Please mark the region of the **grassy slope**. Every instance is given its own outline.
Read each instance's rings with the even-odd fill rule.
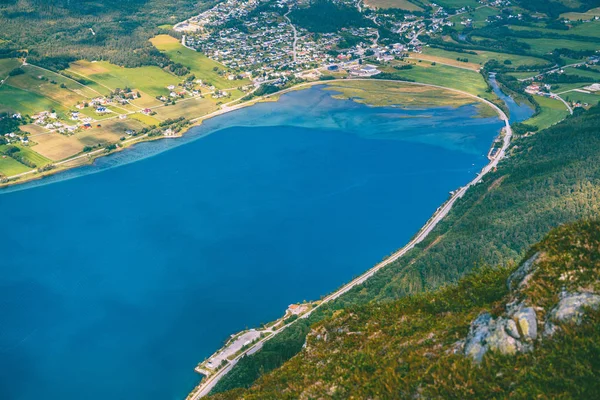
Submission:
[[[313,326],[305,349],[277,372],[266,375],[249,391],[236,391],[215,396],[221,400],[243,397],[247,400],[260,399],[333,398],[459,398],[592,398],[600,391],[600,365],[597,360],[600,355],[600,312],[587,312],[583,325],[561,324],[562,332],[551,339],[536,341],[534,352],[510,356],[488,353],[480,365],[475,365],[463,355],[451,353],[455,342],[466,337],[470,323],[483,309],[499,315],[511,298],[505,282],[511,269],[483,269],[462,279],[458,284],[424,295],[415,295],[389,303],[376,303],[341,311],[331,318]],[[565,283],[560,277],[563,272],[571,272],[573,278],[567,285],[572,292],[582,285],[598,290],[598,248],[600,244],[600,222],[583,223],[558,228],[535,248],[544,255],[523,294],[539,307],[538,316],[551,309]]]
[[[66,118],[69,109],[63,106],[59,102],[40,95],[32,91],[28,91],[12,86],[9,79],[9,82],[0,87],[0,112],[5,111],[15,111],[24,114],[32,115],[40,111],[46,110],[48,111],[53,109]]]
[[[21,64],[18,60],[14,59],[0,59],[0,80],[4,80],[8,75],[10,71],[17,67]]]
[[[169,94],[168,85],[177,85],[181,79],[157,67],[153,67],[123,68],[107,62],[99,62],[93,63],[85,61],[79,61],[72,64],[66,73],[73,73],[82,75],[95,82],[104,88],[104,93],[108,89],[113,90],[117,88],[123,89],[127,87],[138,90],[152,97]]]
[[[219,89],[223,89],[235,87],[247,84],[249,80],[242,80],[230,81],[225,77],[220,76],[217,72],[212,69],[216,68],[223,70],[228,71],[227,67],[217,62],[212,60],[200,53],[189,49],[185,47],[176,39],[166,35],[160,35],[150,40],[160,51],[165,52],[170,59],[185,66],[189,67],[191,71],[197,78],[210,83]]]
[[[482,183],[469,190],[463,199],[457,202],[449,214],[434,230],[429,237],[406,256],[381,271],[363,285],[354,289],[310,318],[311,324],[335,313],[337,309],[348,308],[378,300],[387,301],[431,289],[456,280],[477,265],[511,265],[522,257],[528,248],[545,235],[554,227],[581,218],[598,216],[600,209],[600,106],[581,116],[570,117],[564,122],[527,138],[519,139],[511,151],[511,157],[500,164],[498,170],[487,176]],[[249,385],[264,371],[274,368],[287,358],[281,355],[294,349],[295,343],[304,341],[294,338],[298,332],[284,333],[265,353],[261,352],[240,362],[228,376],[219,383],[220,390]]]
[[[564,104],[559,100],[538,96],[535,97],[536,102],[540,105],[541,109],[540,113],[524,122],[527,124],[536,126],[540,129],[545,129],[563,120],[569,113]]]

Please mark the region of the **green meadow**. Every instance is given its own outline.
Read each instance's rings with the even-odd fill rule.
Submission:
[[[32,115],[41,111],[49,111],[54,110],[64,118],[67,118],[68,109],[56,101],[41,95],[37,93],[12,86],[10,82],[0,87],[0,112],[6,111]]]
[[[535,96],[535,99],[542,109],[537,115],[524,122],[527,124],[537,126],[541,130],[549,127],[563,120],[569,113],[565,105],[559,100],[539,96]]]
[[[477,54],[472,54],[456,52],[430,47],[423,48],[423,53],[426,54],[447,58],[455,60],[458,58],[467,58],[471,62],[484,65],[489,60],[494,59],[500,62],[507,60],[511,61],[511,66],[517,67],[527,65],[544,65],[548,63],[548,61],[543,59],[529,56],[500,53],[488,51],[476,51]]]
[[[105,89],[114,90],[118,88],[123,89],[127,87],[138,90],[152,97],[169,94],[168,85],[176,85],[180,82],[180,78],[154,66],[150,66],[134,68],[126,68],[115,65],[108,62],[97,62],[79,61],[71,64],[70,68],[66,70],[69,73],[82,76],[97,83]]]
[[[10,157],[0,155],[0,176],[11,176],[25,172],[30,171],[28,170],[32,169],[22,164]]]
[[[438,64],[434,65],[426,61],[421,62],[415,62],[413,69],[397,71],[392,68],[384,68],[385,71],[392,73],[404,79],[410,79],[418,82],[442,86],[456,89],[480,96],[487,99],[495,99],[495,94],[487,92],[488,87],[482,76],[476,72],[457,68]]]

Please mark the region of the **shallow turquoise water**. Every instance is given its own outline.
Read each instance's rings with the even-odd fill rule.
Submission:
[[[219,347],[229,334],[279,317],[289,303],[318,298],[363,271],[406,242],[448,196],[448,192],[470,181],[486,162],[485,154],[502,125],[499,120],[474,118],[475,108],[413,110],[374,108],[347,101],[333,100],[328,92],[316,88],[284,95],[278,103],[266,103],[207,121],[184,138],[137,145],[133,149],[99,160],[93,165],[13,190],[0,192],[3,231],[0,264],[0,399],[40,399],[182,399],[199,380],[192,367]]]

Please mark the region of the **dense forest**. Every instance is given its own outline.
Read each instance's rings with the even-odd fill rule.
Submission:
[[[583,12],[595,7],[598,7],[598,0],[580,0],[576,1],[552,0],[517,0],[518,5],[526,9],[531,11],[544,13],[553,18],[557,18],[563,13],[571,11],[578,11]]]
[[[160,25],[174,24],[214,4],[209,0],[205,2],[197,0],[109,0],[101,2],[86,0],[12,0],[0,2],[0,53],[10,57],[16,51],[27,48],[31,62],[55,69],[63,68],[70,62],[78,59],[107,60],[119,65],[134,67],[145,65],[156,65],[162,67],[170,65],[171,61],[152,46],[147,40],[161,31]]]
[[[523,256],[529,247],[541,239],[554,227],[583,218],[597,216],[600,210],[600,105],[584,113],[579,113],[552,127],[528,137],[516,139],[509,152],[509,157],[502,162],[496,171],[487,175],[483,182],[470,189],[464,197],[457,202],[449,214],[422,243],[404,257],[381,271],[363,285],[357,287],[310,317],[308,323],[315,323],[333,315],[337,310],[380,301],[386,302],[455,282],[470,271],[482,265],[512,266]],[[231,373],[220,382],[215,391],[251,385],[256,377],[283,363],[280,355],[268,354],[259,359],[256,354],[239,363],[244,374]],[[297,332],[283,332],[278,339],[278,347],[288,352],[296,347]],[[286,347],[285,340],[287,335],[293,338]]]
[[[331,32],[336,32],[343,28],[361,27],[374,26],[373,22],[368,19],[355,8],[341,4],[337,4],[328,0],[313,0],[308,7],[294,9],[289,17],[293,23],[312,32],[322,33]]]
[[[552,312],[561,292],[574,293],[583,286],[596,294],[600,288],[598,250],[600,243],[600,221],[581,221],[555,230],[527,253],[538,254],[530,275],[510,275],[514,268],[483,268],[464,277],[457,283],[429,293],[409,296],[390,302],[379,302],[350,307],[312,326],[303,351],[278,371],[264,376],[249,390],[235,390],[212,397],[221,400],[238,399],[362,399],[423,398],[429,399],[566,398],[596,398],[600,388],[600,363],[600,310],[587,310],[578,318],[560,321],[552,336],[542,322],[554,321]],[[528,349],[519,351],[488,351],[478,365],[465,355],[467,338],[475,320],[485,315],[500,322],[509,312],[515,298],[535,308],[534,321],[537,331],[528,340]],[[506,281],[528,283],[509,288]],[[520,338],[527,334],[522,329]]]

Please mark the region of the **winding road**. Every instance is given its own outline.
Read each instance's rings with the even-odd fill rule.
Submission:
[[[494,169],[505,156],[512,137],[512,131],[508,117],[500,108],[491,102],[470,93],[459,90],[436,85],[393,80],[380,80],[388,82],[397,82],[410,85],[431,87],[447,90],[473,98],[486,104],[494,109],[505,123],[503,144],[501,148],[485,167],[478,173],[476,177],[464,186],[455,191],[451,198],[443,204],[420,230],[415,237],[402,248],[358,277],[327,296],[316,306],[299,318],[306,318],[322,306],[336,299],[356,286],[362,284],[383,268],[396,261],[412,249],[426,237],[449,212],[457,200],[463,197],[467,190],[480,181],[482,177]],[[259,350],[263,344],[296,322],[295,320],[277,329],[269,336],[262,339],[232,360],[228,365],[205,380],[188,396],[188,400],[196,400],[207,395],[222,377],[226,375],[243,356],[251,354]],[[323,82],[309,82],[263,97],[277,96],[304,86],[311,86],[317,84],[323,84]],[[358,81],[372,81],[372,79],[351,79]],[[345,81],[349,80],[337,79],[328,82]]]
[[[292,23],[288,16],[291,12],[292,10],[291,8],[284,14],[284,18],[287,20],[291,27],[293,31],[294,37],[292,49],[293,58],[293,62],[297,62],[297,52],[296,48],[298,39],[297,29],[295,27]]]

